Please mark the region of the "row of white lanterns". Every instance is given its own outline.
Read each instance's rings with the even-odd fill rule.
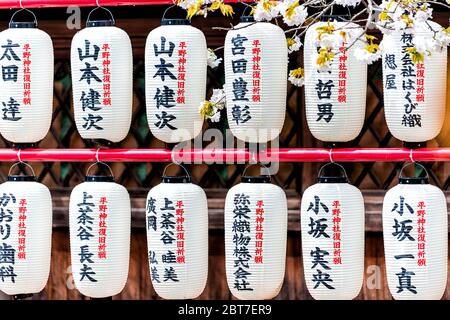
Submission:
[[[400,173],[399,184],[387,192],[383,204],[383,228],[387,278],[390,291],[394,299],[440,299],[446,289],[448,261],[448,225],[446,200],[442,191],[428,183],[428,178],[406,178]],[[363,287],[364,263],[364,202],[360,190],[349,184],[345,172],[342,177],[319,175],[319,181],[307,189],[303,195],[301,206],[301,225],[304,275],[309,292],[316,299],[354,299]],[[241,182],[229,190],[225,202],[225,250],[227,283],[232,294],[238,299],[272,299],[280,292],[285,275],[288,212],[285,191],[270,182],[270,176],[246,176],[244,172]],[[208,272],[208,208],[206,195],[202,188],[194,184],[188,175],[176,177],[163,175],[162,183],[149,190],[146,206],[146,222],[150,278],[156,292],[164,299],[192,299],[198,297],[205,288]],[[129,270],[131,209],[129,195],[126,189],[115,182],[112,176],[88,175],[85,181],[74,188],[71,194],[69,216],[71,254],[73,278],[77,289],[86,296],[100,298],[119,294],[125,285]],[[8,181],[0,185],[0,208],[3,216],[0,222],[1,249],[0,290],[12,295],[37,293],[43,289],[49,276],[51,255],[52,203],[49,188],[35,181],[35,176],[8,175]]]
[[[273,140],[280,134],[284,121],[286,104],[288,55],[285,35],[281,28],[271,23],[255,22],[249,17],[242,17],[242,22],[227,32],[224,53],[228,124],[236,138],[249,142],[265,142]],[[147,39],[145,54],[147,120],[153,135],[164,142],[173,143],[192,139],[202,132],[203,121],[198,110],[206,95],[207,63],[207,49],[205,35],[184,19],[162,19],[162,26],[151,31]],[[130,128],[132,109],[132,51],[130,39],[124,31],[114,26],[114,20],[93,21],[88,18],[87,27],[73,37],[71,53],[73,96],[76,124],[82,138],[118,142],[125,138]],[[53,49],[50,37],[44,32],[36,28],[37,24],[12,21],[9,28],[0,34],[2,76],[0,86],[0,97],[3,115],[0,122],[0,133],[8,140],[15,143],[34,143],[44,138],[51,124],[53,91]],[[420,65],[404,64],[402,58],[405,54],[402,46],[408,46],[413,34],[394,31],[384,37],[383,72],[385,114],[389,129],[396,138],[406,142],[423,142],[434,138],[442,127],[445,111],[447,51],[435,52]],[[354,58],[353,51],[366,44],[364,40],[356,42],[349,50],[338,53],[333,61],[329,72],[317,72],[312,58],[317,51],[317,28],[325,22],[319,22],[310,26],[305,39],[305,86],[306,118],[312,134],[320,140],[328,142],[344,142],[352,140],[360,133],[365,117],[367,79],[367,65]],[[335,22],[341,30],[354,33],[363,31],[359,26],[342,22]],[[416,34],[426,37],[433,32],[428,29]]]

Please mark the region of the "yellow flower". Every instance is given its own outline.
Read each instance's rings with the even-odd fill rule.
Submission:
[[[365,47],[366,50],[370,53],[374,54],[378,52],[379,50],[379,46],[380,45],[376,44],[371,43],[366,46]]]
[[[296,1],[293,3],[287,8],[285,13],[287,18],[289,19],[293,19],[292,18],[295,13],[295,9],[299,6],[299,1]]]
[[[318,33],[318,39],[321,40],[322,36],[325,34],[333,34],[335,30],[335,26],[329,22],[326,23],[328,24],[321,26],[317,27],[316,29]]]
[[[300,78],[299,79],[304,77],[304,69],[300,67],[299,68],[291,70],[289,74],[291,76],[296,78]]]
[[[192,5],[188,7],[187,12],[187,19],[192,19],[192,17],[196,15],[200,12],[202,4],[202,0],[198,0],[195,4],[192,4]]]
[[[220,5],[220,10],[222,14],[223,15],[227,17],[229,16],[231,17],[234,13],[233,7],[231,5],[225,4],[222,2]]]
[[[322,67],[331,62],[335,56],[335,55],[330,49],[326,48],[322,48],[319,50],[319,54],[317,58],[316,63],[318,66]]]
[[[401,16],[401,20],[405,23],[407,28],[412,28],[414,24],[414,23],[413,19],[409,16],[404,14],[404,15]]]
[[[443,30],[444,33],[449,34],[450,34],[450,26],[444,29]]]
[[[287,39],[286,37],[287,46],[289,47],[296,44],[296,41],[292,38],[288,37]]]
[[[412,47],[408,48],[406,48],[407,53],[408,52],[413,63],[415,64],[419,63],[424,62],[425,55],[422,53],[418,52],[416,48]]]
[[[383,10],[379,15],[378,17],[380,21],[386,21],[391,20],[391,18],[387,10]]]
[[[207,118],[212,116],[215,112],[213,103],[209,101],[204,101],[201,105],[199,109],[200,115],[201,115],[203,119],[207,119]]]
[[[268,12],[270,12],[276,5],[277,7],[277,1],[269,0],[264,0],[263,3],[263,9]]]

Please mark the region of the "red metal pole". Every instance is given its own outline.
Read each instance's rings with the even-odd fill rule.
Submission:
[[[22,0],[22,6],[25,8],[38,8],[61,7],[78,6],[80,7],[97,6],[96,0]],[[147,5],[167,5],[175,3],[173,0],[99,0],[98,3],[102,6],[124,6]],[[20,8],[20,0],[0,0],[0,9],[5,9]],[[225,0],[225,2],[236,2],[239,0]]]
[[[170,151],[165,149],[102,149],[98,151],[98,157],[100,161],[109,162],[169,162],[173,160],[186,163],[244,163],[254,159],[258,159],[263,162],[269,161],[278,162],[330,162],[330,149],[316,148],[293,148],[291,149],[270,149],[257,155],[252,155],[250,151],[245,149],[195,149]],[[332,149],[331,154],[332,160],[338,162],[400,162],[411,161],[411,156],[414,161],[450,161],[450,148],[426,148],[413,150],[401,148],[344,148],[340,149]],[[25,149],[20,151],[20,157],[21,161],[40,162],[95,162],[97,149]],[[0,161],[7,161],[11,162],[19,160],[18,151],[13,149],[0,149]]]

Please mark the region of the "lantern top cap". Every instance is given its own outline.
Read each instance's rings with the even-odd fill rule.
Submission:
[[[163,18],[161,21],[161,25],[165,26],[170,25],[191,25],[191,21],[187,19],[167,19]]]
[[[88,182],[114,182],[114,177],[112,176],[104,176],[92,175],[88,175],[85,177],[85,181]]]
[[[115,26],[115,21],[113,20],[90,20],[86,22],[86,27],[100,27],[111,26]]]
[[[163,176],[162,179],[162,183],[192,183],[192,180],[190,176]]]
[[[343,176],[321,176],[319,177],[318,178],[318,182],[321,183],[348,183],[347,177]]]
[[[241,181],[243,183],[271,183],[271,179],[270,176],[266,175],[261,175],[263,176],[242,176]]]
[[[36,181],[36,177],[31,175],[9,175],[7,179],[7,181],[16,182],[24,182],[29,181],[27,182],[34,181],[32,182]]]
[[[36,21],[11,21],[9,24],[9,28],[19,29],[26,28],[37,28],[37,24]]]
[[[400,177],[399,180],[399,184],[429,184],[429,180],[428,177]]]
[[[254,16],[241,16],[240,18],[240,22],[255,22],[255,20]]]

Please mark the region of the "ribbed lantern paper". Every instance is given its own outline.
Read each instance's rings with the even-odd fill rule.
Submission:
[[[50,127],[52,118],[54,65],[53,46],[50,36],[43,31],[38,29],[36,21],[32,22],[12,22],[7,30],[0,32],[0,63],[2,74],[0,78],[0,132],[5,139],[16,144],[31,144],[42,140],[46,135]]]
[[[86,181],[76,186],[71,193],[69,218],[70,234],[70,243],[73,278],[77,289],[85,296],[96,298],[109,297],[120,293],[124,287],[127,280],[129,266],[130,244],[130,234],[131,214],[129,194],[123,186],[113,182],[113,177],[97,176],[87,176]]]
[[[47,282],[50,270],[51,252],[52,218],[52,202],[49,189],[44,185],[35,181],[35,176],[8,176],[8,181],[0,185],[0,208],[2,216],[0,223],[0,235],[2,239],[0,247],[1,256],[0,283],[0,290],[9,295],[33,294],[43,290]]]
[[[253,17],[244,16],[236,27],[226,33],[224,54],[225,76],[225,90],[226,94],[228,123],[234,136],[243,141],[255,143],[259,142],[264,143],[277,138],[283,126],[285,115],[287,87],[287,71],[288,55],[285,35],[282,29],[274,24],[266,22],[254,22]]]
[[[429,29],[428,25],[437,30],[443,29],[436,23],[430,21],[424,26],[419,24],[414,28],[414,32],[408,30],[402,31],[393,31],[383,36],[383,86],[385,115],[388,127],[394,137],[405,142],[423,142],[432,139],[438,135],[444,122],[446,101],[447,53],[446,49],[441,52],[432,52],[430,56],[426,56],[424,63],[414,64],[409,55],[405,51],[408,47],[412,47],[414,37],[432,38],[435,34]]]
[[[225,205],[225,244],[226,272],[228,287],[235,298],[247,300],[271,299],[277,296],[282,286],[285,274],[286,243],[287,235],[287,201],[285,193],[282,189],[271,183],[269,176],[244,177],[239,184],[231,188],[227,193]]]
[[[366,45],[364,38],[353,44],[349,50],[345,50],[355,39],[364,33],[363,29],[354,23],[340,22],[332,22],[336,29],[335,33],[345,32],[346,38],[335,36],[341,41],[335,49],[337,52],[331,64],[331,69],[318,72],[316,65],[318,48],[316,44],[319,36],[317,28],[325,26],[328,22],[317,22],[310,26],[307,31],[305,37],[304,61],[305,79],[305,95],[306,115],[308,126],[313,136],[320,140],[328,142],[347,142],[357,137],[360,132],[364,122],[366,103],[367,73],[367,64],[356,59],[354,55],[355,50]]]
[[[150,277],[154,288],[158,295],[165,299],[194,299],[202,293],[206,284],[208,272],[208,208],[206,195],[202,188],[192,183],[190,177],[174,177],[164,176],[161,183],[150,190],[147,199],[146,213],[147,221],[146,225],[150,272]]]
[[[132,108],[133,63],[131,41],[126,32],[114,26],[114,22],[109,20],[93,21],[88,20],[86,28],[78,32],[73,38],[71,48],[71,63],[75,120],[77,128],[82,138],[118,142],[124,139],[127,135],[131,124]]]
[[[364,202],[360,190],[348,183],[346,177],[325,177],[319,175],[319,183],[313,185],[306,189],[302,197],[301,208],[301,223],[303,262],[305,278],[308,290],[314,299],[321,300],[347,300],[354,299],[359,293],[362,287],[364,271]]]
[[[191,26],[189,20],[179,19],[163,19],[161,26],[151,31],[147,38],[145,53],[146,77],[146,99],[148,124],[153,135],[160,140],[170,144],[193,139],[201,132],[203,121],[199,111],[200,104],[206,99],[207,52],[205,35],[198,29]]]
[[[443,192],[438,188],[429,184],[427,178],[410,178],[400,177],[399,184],[388,191],[385,196],[383,204],[383,231],[387,277],[389,289],[393,297],[398,300],[418,300],[441,299],[445,291],[447,283],[448,261],[448,224],[446,200]]]

